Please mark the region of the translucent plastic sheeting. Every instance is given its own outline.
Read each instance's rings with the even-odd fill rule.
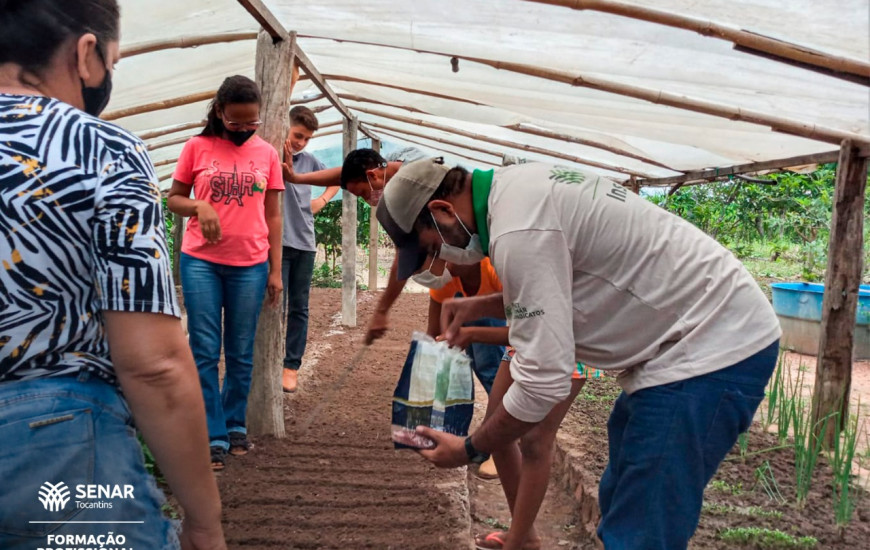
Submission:
[[[653,176],[668,176],[677,172],[593,147],[544,138],[500,127],[521,124],[589,140],[643,157],[680,171],[834,150],[836,145],[773,132],[768,127],[711,116],[514,73],[463,60],[454,74],[448,57],[385,46],[520,63],[674,93],[870,136],[870,92],[863,86],[733,50],[731,43],[683,30],[598,12],[574,10],[519,0],[320,1],[268,0],[264,2],[287,28],[300,33],[300,45],[323,75],[338,93],[423,111],[419,113],[347,98],[348,105],[422,119],[502,139],[534,145]],[[749,30],[833,53],[867,60],[870,0],[815,1],[741,0],[733,1],[651,0],[643,5]],[[216,90],[225,76],[254,73],[255,40],[248,40],[182,49],[170,49],[126,58],[119,64],[110,111]],[[234,0],[122,0],[122,48],[153,41],[258,29],[256,21]],[[119,119],[118,123],[138,133],[204,118],[206,101]],[[415,132],[534,159],[538,156],[417,126]],[[463,102],[343,80],[358,79],[461,98]],[[155,161],[175,158],[182,145],[153,151]],[[401,123],[359,112],[360,120],[401,127]],[[294,92],[295,99],[312,90],[311,82],[301,81]],[[476,158],[492,158],[470,150],[452,149]],[[628,175],[597,169],[624,181]],[[327,39],[376,43],[370,46]]]
[[[764,0],[701,1],[697,0],[642,0],[644,6],[674,13],[689,14],[700,19],[711,20],[742,29],[750,30],[770,37],[821,50],[833,54],[864,60],[870,59],[870,3],[866,0]]]

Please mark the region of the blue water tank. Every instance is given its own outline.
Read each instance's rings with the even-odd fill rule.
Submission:
[[[798,282],[796,283],[772,283],[773,306],[783,330],[782,346],[800,353],[817,355],[821,325],[824,285],[820,284]],[[856,318],[854,360],[870,359],[870,285],[860,285]]]

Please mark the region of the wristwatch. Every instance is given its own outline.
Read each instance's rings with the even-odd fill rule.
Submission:
[[[476,449],[473,445],[471,441],[471,436],[468,436],[464,442],[465,450],[468,458],[471,463],[476,464],[480,464],[488,460],[489,456],[487,453],[482,453]]]

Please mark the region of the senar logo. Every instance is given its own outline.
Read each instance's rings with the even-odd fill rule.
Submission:
[[[39,500],[46,510],[53,512],[62,511],[70,499],[70,491],[66,484],[62,481],[56,484],[52,484],[46,481],[39,490]]]

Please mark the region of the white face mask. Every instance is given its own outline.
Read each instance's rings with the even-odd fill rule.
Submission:
[[[367,181],[370,187],[370,194],[369,198],[366,202],[372,207],[376,207],[378,204],[383,194],[383,188],[375,190],[367,173],[366,174]],[[383,165],[384,173],[384,181],[386,181],[386,164]]]
[[[445,264],[443,272],[440,276],[436,275],[431,272],[431,268],[434,264],[434,257],[432,262],[427,270],[413,276],[412,279],[417,283],[427,288],[435,290],[441,289],[449,283],[453,278]]]
[[[451,245],[445,241],[438,225],[430,211],[437,231],[442,240],[439,255],[444,261],[460,265],[473,265],[482,261],[486,256],[483,251],[478,235],[470,232],[458,216],[454,214],[460,225],[470,237],[469,242],[464,249]]]

